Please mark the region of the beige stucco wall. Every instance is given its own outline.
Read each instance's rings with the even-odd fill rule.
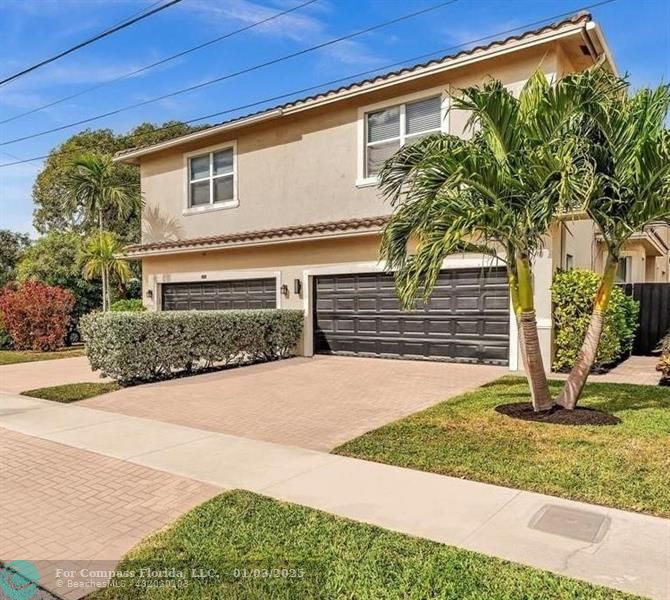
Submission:
[[[553,74],[557,68],[554,45],[522,51],[470,67],[435,75],[318,109],[249,126],[237,133],[222,134],[184,147],[153,155],[141,161],[141,181],[146,205],[143,222],[143,242],[152,242],[170,239],[180,239],[359,217],[387,214],[391,209],[381,198],[375,186],[357,187],[360,156],[359,124],[364,107],[373,103],[400,101],[408,94],[437,93],[479,83],[490,77],[499,79],[518,92],[530,73],[540,67]],[[239,207],[196,214],[183,214],[187,206],[186,153],[232,142],[236,142]],[[468,115],[453,111],[445,124],[452,133],[461,134]]]
[[[541,48],[526,50],[472,67],[438,75],[363,96],[325,108],[248,127],[242,133],[225,135],[153,156],[141,162],[141,177],[146,206],[143,222],[143,242],[197,237],[390,213],[390,207],[382,201],[375,186],[357,186],[360,170],[360,123],[367,105],[404,100],[407,95],[452,91],[458,88],[481,83],[488,78],[498,78],[517,94],[530,74],[538,68],[559,76],[573,68],[557,46],[549,45]],[[144,299],[149,308],[158,309],[161,282],[225,278],[276,275],[279,283],[288,285],[289,295],[279,299],[282,308],[301,308],[306,310],[305,349],[310,347],[309,286],[299,296],[293,292],[293,280],[309,281],[309,273],[315,270],[333,268],[344,272],[378,265],[379,238],[377,234],[326,240],[282,243],[143,258]],[[186,216],[186,153],[232,142],[236,142],[239,207]],[[592,230],[575,223],[574,237],[562,238],[559,230],[550,232],[545,249],[535,262],[535,300],[542,351],[548,369],[551,362],[552,334],[550,284],[553,271],[558,267],[567,248],[571,249],[577,264],[589,263]],[[467,115],[453,110],[447,121],[449,132],[462,135]],[[511,368],[518,353],[515,327],[511,324]],[[150,289],[154,298],[147,298]]]

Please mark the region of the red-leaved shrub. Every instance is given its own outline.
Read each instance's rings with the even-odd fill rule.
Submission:
[[[69,290],[56,286],[49,286],[39,282],[27,281],[16,289],[4,289],[0,295],[0,311],[3,316],[4,327],[11,338],[15,349],[20,350],[49,351],[55,350],[63,346],[71,319],[71,314],[76,300]]]

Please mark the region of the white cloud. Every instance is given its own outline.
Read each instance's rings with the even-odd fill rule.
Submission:
[[[504,21],[500,21],[483,26],[479,26],[475,28],[464,27],[458,22],[442,29],[443,34],[447,40],[455,45],[467,45],[476,40],[490,36],[494,36],[500,32],[511,30],[520,27],[521,23],[517,18]],[[511,34],[500,34],[504,37]]]
[[[272,16],[296,4],[271,7],[258,4],[249,0],[230,0],[224,3],[215,3],[208,0],[191,0],[184,8],[192,11],[207,19],[211,25],[214,20],[221,23],[228,23],[232,22],[242,26],[249,25]],[[254,28],[256,33],[273,35],[299,41],[304,41],[324,32],[324,24],[318,19],[305,13],[306,7],[267,22]]]
[[[328,2],[320,1],[304,8],[269,21],[250,30],[257,35],[265,35],[288,39],[292,41],[313,45],[325,42],[340,35],[330,33],[326,23],[317,16],[317,14],[329,14],[333,8]],[[212,23],[212,18],[228,25],[234,22],[238,26],[250,25],[299,4],[298,0],[279,0],[278,5],[270,7],[247,0],[232,0],[219,4],[204,0],[192,0],[186,6]],[[344,40],[319,50],[320,54],[346,65],[367,65],[380,64],[383,59],[372,51],[364,42],[357,40]]]

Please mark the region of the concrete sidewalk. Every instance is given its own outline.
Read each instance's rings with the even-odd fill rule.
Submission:
[[[63,405],[4,393],[0,398],[0,427],[226,488],[241,488],[443,543],[473,550],[607,586],[659,599],[670,598],[670,520],[564,500],[558,498],[296,448],[81,407]]]

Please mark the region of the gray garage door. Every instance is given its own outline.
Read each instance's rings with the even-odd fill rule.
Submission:
[[[509,339],[509,295],[505,269],[456,269],[442,272],[429,303],[417,302],[416,311],[402,311],[395,293],[393,277],[387,274],[374,273],[315,277],[314,281],[315,307],[314,315],[315,351],[319,353],[476,362],[505,365],[508,361]]]
[[[255,279],[220,281],[211,281],[162,284],[162,310],[219,310],[276,308],[276,278],[271,278]]]

